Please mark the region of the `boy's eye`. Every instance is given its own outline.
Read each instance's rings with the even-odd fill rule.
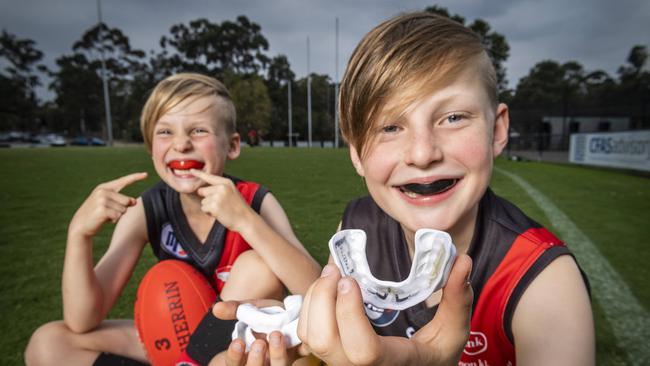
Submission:
[[[450,115],[446,118],[448,123],[456,123],[461,121],[464,117],[462,114],[457,114],[455,113]]]
[[[167,129],[161,129],[156,131],[156,135],[169,135],[171,134],[171,130]]]
[[[195,128],[192,130],[192,134],[197,135],[204,134],[208,133],[208,130],[204,128]]]
[[[381,128],[381,131],[385,133],[391,133],[398,132],[399,130],[399,126],[395,125],[386,125]]]

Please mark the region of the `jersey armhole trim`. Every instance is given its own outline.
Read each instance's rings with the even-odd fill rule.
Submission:
[[[259,185],[254,195],[250,205],[256,213],[260,214],[261,207],[263,200],[266,195],[266,194],[270,192],[269,189],[263,186]]]
[[[553,246],[542,253],[526,272],[513,290],[505,308],[503,322],[503,327],[506,335],[512,344],[514,345],[514,339],[512,329],[512,321],[515,309],[521,297],[525,291],[532,282],[539,274],[544,269],[555,259],[563,255],[569,255],[573,256],[566,246]]]
[[[158,207],[156,197],[151,197],[159,192],[155,190],[150,189],[144,192],[141,197],[145,214],[146,225],[147,229],[147,238],[153,251],[155,256],[157,257],[159,253],[159,238],[160,233],[156,233],[156,228],[161,226],[158,224],[159,219],[157,213],[161,207]],[[158,241],[158,244],[153,242]]]

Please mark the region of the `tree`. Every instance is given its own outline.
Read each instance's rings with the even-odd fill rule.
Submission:
[[[128,37],[119,28],[111,28],[102,22],[87,30],[78,41],[73,44],[73,54],[60,57],[56,60],[59,70],[52,74],[54,80],[50,86],[57,94],[56,102],[61,111],[66,129],[71,132],[79,134],[86,134],[91,131],[104,130],[104,114],[103,91],[101,78],[103,57],[105,64],[110,93],[113,122],[114,136],[121,137],[131,134],[134,124],[137,126],[137,117],[140,113],[134,113],[134,104],[141,104],[137,97],[134,101],[134,80],[146,79],[147,68],[143,61],[145,55],[143,51],[132,48]]]
[[[266,82],[269,96],[272,103],[272,109],[270,121],[269,139],[286,141],[288,130],[288,83],[293,83],[295,76],[285,55],[278,55],[271,60],[268,69]]]
[[[512,102],[514,107],[523,108],[544,108],[551,109],[555,107],[562,106],[570,100],[575,100],[584,95],[584,89],[585,73],[583,67],[579,63],[572,61],[562,64],[552,60],[545,60],[537,64],[530,70],[528,75],[522,78],[517,86],[515,95]]]
[[[618,86],[615,80],[603,70],[594,70],[596,71],[586,72],[583,82],[585,94],[584,105],[587,108],[594,110],[600,109],[606,114],[611,114],[610,110],[614,110],[616,105],[621,103],[617,92]]]
[[[59,111],[60,125],[58,129],[67,131],[73,135],[84,135],[89,131],[96,131],[101,129],[100,122],[103,111],[102,82],[89,61],[83,54],[73,54],[59,57],[56,61],[59,69],[52,74],[53,80],[50,87],[56,94],[55,101]]]
[[[28,39],[20,39],[4,30],[0,36],[0,57],[6,59],[8,66],[0,74],[0,129],[7,130],[16,128],[24,131],[35,128],[34,123],[38,113],[38,101],[34,89],[41,84],[37,72],[46,72],[47,68],[39,63],[43,57],[43,53],[35,47],[35,41]]]
[[[244,137],[250,129],[255,129],[259,135],[265,136],[269,131],[271,111],[271,101],[269,97],[267,88],[263,80],[260,76],[253,74],[243,76],[229,72],[225,77],[226,84],[229,90],[237,111],[237,131]]]
[[[333,131],[334,89],[333,84],[328,75],[311,73],[311,79],[312,115],[312,142],[317,141],[333,140]],[[308,134],[307,87],[307,77],[296,80],[293,97],[293,127],[294,133],[300,133],[300,140],[308,140]]]
[[[312,118],[313,140],[326,141],[332,141],[334,138],[334,86],[328,75],[322,74],[312,74]]]
[[[106,65],[107,77],[112,81],[117,81],[131,74],[132,70],[142,68],[142,64],[145,54],[142,50],[134,49],[131,47],[129,38],[118,28],[109,28],[105,23],[101,23],[86,31],[83,35],[81,39],[74,43],[72,48],[75,53],[80,53],[84,54],[91,64],[92,68],[101,76],[101,64],[102,52]]]
[[[622,81],[627,78],[632,78],[637,77],[641,74],[648,57],[648,52],[646,46],[639,45],[635,45],[630,51],[627,58],[628,65],[621,66],[618,71],[621,76]]]
[[[568,118],[576,108],[584,104],[586,99],[585,72],[583,66],[577,62],[573,61],[562,64],[552,60],[546,60],[537,64],[530,70],[529,74],[520,80],[511,104],[512,109],[522,109],[530,111],[543,111],[541,115],[531,118],[527,123],[541,123],[541,117],[554,114],[563,116],[563,131],[568,131],[567,123],[569,122]],[[562,147],[568,143],[568,135],[564,132],[560,137],[559,143]],[[516,126],[521,131],[529,131],[531,126]]]
[[[633,120],[633,124],[642,128],[650,127],[650,119],[647,112],[650,108],[650,72],[643,70],[648,58],[647,46],[635,45],[630,51],[627,58],[627,65],[620,66],[618,71],[620,80],[619,92],[621,97],[627,105]]]
[[[503,64],[508,60],[510,47],[506,39],[502,34],[492,31],[488,22],[479,18],[467,26],[478,34],[481,38],[491,59],[496,72],[498,89],[501,97],[507,92],[507,83],[506,70]],[[444,16],[456,21],[465,26],[465,18],[457,14],[450,14],[446,8],[435,5],[425,8],[425,11]]]
[[[169,74],[179,71],[194,71],[213,75],[222,76],[228,71],[242,74],[255,73],[266,69],[269,59],[264,53],[268,48],[268,42],[261,32],[261,27],[256,23],[250,21],[247,17],[242,15],[237,17],[235,22],[225,21],[220,24],[211,23],[208,19],[198,19],[190,22],[186,25],[181,23],[171,27],[169,36],[163,36],[160,41],[160,45],[163,51],[157,58],[158,62]]]

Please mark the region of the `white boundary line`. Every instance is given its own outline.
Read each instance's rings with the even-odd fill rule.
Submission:
[[[494,167],[497,172],[510,178],[525,191],[545,214],[553,226],[579,260],[581,266],[588,276],[591,286],[592,292],[601,306],[617,340],[617,345],[622,349],[627,351],[628,360],[633,365],[650,365],[650,317],[648,312],[633,294],[628,286],[622,278],[603,256],[587,236],[557,207],[549,199],[520,177],[510,172]]]

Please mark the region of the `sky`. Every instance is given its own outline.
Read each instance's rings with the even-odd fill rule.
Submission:
[[[119,28],[130,38],[132,46],[147,52],[158,49],[161,36],[168,35],[171,26],[204,17],[214,23],[235,19],[239,15],[246,15],[250,20],[259,24],[270,45],[267,55],[271,57],[281,54],[287,55],[293,71],[299,79],[307,74],[307,37],[310,41],[310,72],[330,75],[334,80],[336,73],[336,53],[335,18],[339,18],[339,42],[338,75],[341,79],[350,54],[365,33],[387,18],[405,12],[421,10],[434,4],[448,9],[450,13],[462,15],[470,23],[477,18],[485,19],[495,31],[504,35],[510,46],[510,56],[505,65],[510,88],[515,88],[519,79],[527,74],[536,63],[550,59],[563,63],[572,60],[578,61],[589,71],[600,69],[615,77],[619,66],[625,63],[630,49],[637,44],[644,45],[650,49],[650,1],[644,0],[451,0],[446,1],[324,0],[101,0],[103,21],[110,26]],[[0,0],[0,28],[21,39],[28,38],[34,40],[37,48],[44,52],[44,63],[54,69],[56,57],[71,53],[72,44],[87,30],[96,24],[98,19],[97,2],[93,0]],[[49,99],[53,95],[44,88],[38,92],[42,99]]]

